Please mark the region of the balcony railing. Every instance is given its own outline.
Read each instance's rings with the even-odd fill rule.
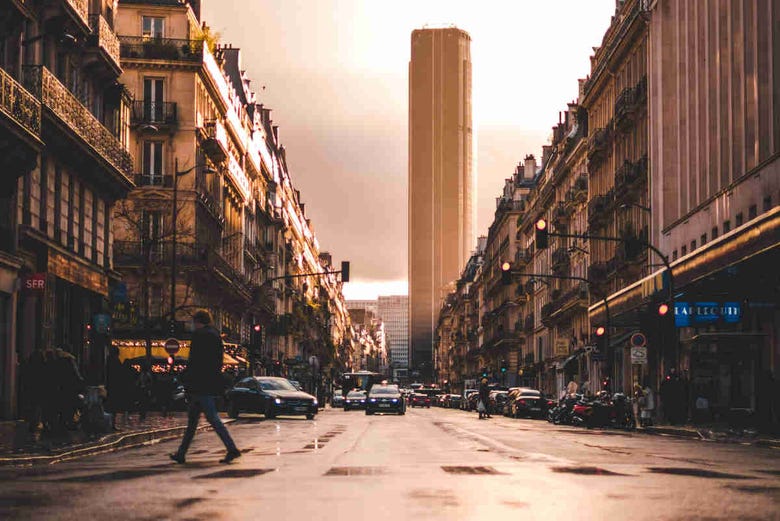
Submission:
[[[142,59],[172,61],[203,62],[203,54],[204,42],[197,40],[154,38],[130,36],[120,36],[120,54],[123,59]]]
[[[642,104],[646,101],[646,76],[644,76],[635,86],[625,88],[618,96],[615,103],[615,124],[617,128],[624,129],[630,128],[631,123],[634,121],[636,113],[642,108]]]
[[[532,313],[528,315],[527,315],[524,322],[524,329],[526,333],[528,333],[533,332],[535,324],[534,314]]]
[[[609,205],[608,197],[605,195],[599,195],[592,198],[588,204],[588,220],[589,224],[594,225],[604,222],[607,217],[607,209]]]
[[[554,314],[571,302],[573,302],[581,307],[587,307],[588,292],[587,285],[588,284],[582,283],[572,287],[552,301],[553,314]]]
[[[515,262],[518,266],[527,264],[532,261],[533,255],[530,248],[525,248],[517,251],[515,255]]]
[[[45,106],[55,114],[62,122],[66,126],[83,140],[99,155],[117,170],[122,175],[128,179],[132,179],[132,158],[119,141],[81,102],[78,98],[71,93],[45,66],[26,66],[24,70],[24,85],[39,98]]]
[[[69,6],[76,15],[82,20],[85,25],[88,25],[88,0],[65,0],[65,4]]]
[[[221,162],[227,159],[229,151],[227,132],[221,121],[217,120],[213,120],[205,123],[203,127],[203,132],[205,139],[202,146],[205,152],[210,155],[217,162]]]
[[[174,102],[162,102],[143,100],[137,100],[132,103],[131,125],[138,125],[145,124],[157,126],[174,126],[177,122],[177,104]]]
[[[118,69],[120,66],[120,45],[119,40],[107,21],[102,15],[99,14],[89,15],[90,26],[93,32],[92,42],[98,46],[114,64]]]
[[[610,137],[610,129],[608,128],[600,128],[595,130],[589,137],[587,155],[590,162],[595,164],[601,161],[605,156]]]
[[[174,244],[170,241],[149,241],[145,243],[141,241],[125,241],[119,240],[113,242],[113,256],[114,264],[118,267],[131,267],[152,266],[167,267],[171,262],[171,254]],[[206,259],[207,246],[199,243],[182,243],[176,243],[176,257],[178,266],[202,265]]]
[[[39,101],[18,82],[0,67],[0,110],[30,133],[37,137],[40,133],[41,127],[41,105]]]
[[[548,326],[550,323],[550,317],[553,311],[553,306],[552,302],[548,302],[543,305],[541,309],[541,320],[544,325]]]
[[[134,179],[135,185],[143,187],[148,186],[172,188],[173,184],[173,175],[153,174],[135,174]]]
[[[552,262],[553,268],[560,268],[564,267],[568,265],[570,260],[570,255],[567,248],[561,247],[555,250],[552,255]]]

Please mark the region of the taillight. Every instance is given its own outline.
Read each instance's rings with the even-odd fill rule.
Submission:
[[[526,405],[526,401],[521,399],[519,402],[521,405]]]

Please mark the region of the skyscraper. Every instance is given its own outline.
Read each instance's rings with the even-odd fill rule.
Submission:
[[[397,295],[393,296],[378,296],[378,312],[385,325],[385,331],[388,349],[393,369],[393,378],[407,377],[408,361],[409,330],[408,323],[408,297],[404,295]]]
[[[449,285],[457,279],[469,256],[474,241],[473,216],[472,139],[470,36],[457,27],[439,29],[420,29],[412,32],[409,80],[409,246],[410,350],[412,367],[423,377],[431,375],[433,338],[437,311]]]

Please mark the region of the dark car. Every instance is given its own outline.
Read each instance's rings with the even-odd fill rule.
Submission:
[[[546,416],[550,401],[541,394],[540,391],[532,389],[523,389],[514,400],[511,410],[511,415],[516,418],[527,417],[541,418]]]
[[[473,411],[477,409],[477,404],[480,398],[479,392],[475,392],[468,395],[466,410]]]
[[[449,408],[461,408],[462,397],[457,394],[448,394],[444,403],[444,407]]]
[[[266,418],[274,418],[279,415],[302,415],[310,419],[314,418],[318,410],[318,403],[315,397],[297,389],[287,379],[276,377],[248,377],[237,382],[226,394],[228,402],[228,413],[231,418],[237,418],[242,411],[265,414]]]
[[[406,405],[402,395],[396,385],[376,384],[370,389],[365,407],[366,415],[370,415],[376,413],[385,413],[394,412],[400,415],[405,414]]]
[[[413,407],[426,407],[430,408],[431,404],[431,400],[429,396],[424,394],[416,393],[411,396],[410,405]]]
[[[360,410],[365,409],[366,401],[366,395],[365,391],[355,390],[349,392],[345,398],[344,403],[344,411],[355,410]]]
[[[331,405],[332,408],[343,408],[344,404],[345,398],[342,393],[342,389],[335,389],[332,396]]]

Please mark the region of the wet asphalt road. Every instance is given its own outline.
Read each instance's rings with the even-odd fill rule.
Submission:
[[[139,519],[224,520],[241,519],[316,520],[454,520],[549,519],[584,520],[621,519],[644,520],[780,520],[780,450],[611,431],[594,431],[556,426],[540,421],[501,418],[479,421],[474,413],[435,409],[409,409],[405,416],[366,416],[360,411],[325,410],[314,421],[292,418],[270,420],[249,416],[228,427],[245,455],[227,467],[216,462],[224,452],[214,432],[198,432],[186,465],[179,466],[166,459],[176,441],[48,466],[23,469],[0,468],[0,519]]]

